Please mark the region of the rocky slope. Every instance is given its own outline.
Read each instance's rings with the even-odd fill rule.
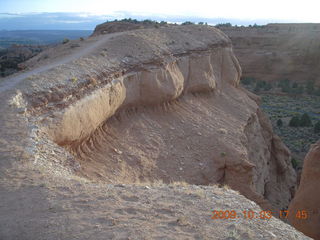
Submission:
[[[254,27],[221,27],[221,30],[229,36],[233,43],[235,53],[242,67],[244,76],[253,77],[260,80],[271,81],[277,81],[287,79],[297,82],[305,82],[314,79],[316,83],[320,84],[320,76],[318,72],[320,55],[320,24],[267,24],[269,25]]]
[[[102,190],[108,184],[131,183],[183,182],[199,185],[228,185],[267,210],[286,208],[295,192],[296,177],[290,161],[290,153],[278,137],[274,135],[269,121],[259,108],[256,96],[239,87],[241,69],[233,53],[230,40],[219,30],[205,26],[178,26],[155,29],[144,29],[93,37],[80,44],[78,49],[65,45],[56,48],[50,59],[56,59],[51,68],[39,65],[28,74],[14,76],[3,83],[0,87],[2,101],[0,122],[1,126],[1,159],[0,172],[3,176],[1,183],[2,205],[13,204],[5,213],[19,214],[14,198],[19,199],[28,192],[33,193],[35,199],[43,199],[44,209],[47,201],[58,207],[56,219],[51,215],[49,225],[57,221],[53,231],[32,229],[49,240],[58,232],[71,239],[92,227],[92,218],[87,214],[100,212],[105,203],[96,201],[108,198]],[[141,218],[140,214],[150,215],[150,210],[142,200],[144,189],[131,185],[132,191],[123,203],[117,205],[125,217],[133,215],[132,223],[140,219],[135,231],[127,234],[140,240],[146,223],[156,224],[155,219]],[[19,234],[32,234],[23,228],[24,221],[19,225],[13,223],[18,219],[14,215],[0,232],[4,236],[14,239],[13,231]],[[165,202],[173,201],[173,216],[177,216],[176,207],[181,199],[169,187],[164,195],[153,187],[151,192]],[[28,198],[22,202],[29,219],[45,225],[45,215],[32,214],[26,210],[32,202]],[[230,208],[253,209],[258,212],[259,208],[246,202],[240,207],[230,203]],[[101,219],[100,223],[107,233],[117,234],[107,221]],[[72,226],[81,217],[81,225],[75,228],[61,230],[61,226]],[[249,228],[255,233],[257,226],[264,226],[263,221],[255,221]],[[290,239],[301,239],[302,235],[289,230]],[[126,188],[115,192],[115,199],[128,192]],[[143,206],[145,210],[129,207],[131,201]],[[266,238],[285,237],[278,230]],[[8,193],[12,185],[21,186],[18,190]],[[159,234],[164,230],[153,226],[155,234]],[[209,229],[201,239],[212,237]],[[113,216],[115,209],[108,207],[107,213]],[[63,200],[59,197],[59,191],[65,192]],[[228,236],[221,230],[219,238]],[[79,193],[79,201],[71,200]],[[286,228],[285,224],[273,219],[278,224]],[[195,217],[191,224],[199,225]],[[189,203],[185,202],[181,214]],[[79,208],[73,208],[73,204],[80,204]],[[176,198],[168,200],[171,193]],[[263,236],[265,231],[256,231]],[[209,227],[211,223],[207,222],[203,225]],[[204,232],[201,227],[196,232]]]
[[[304,161],[303,169],[300,183],[299,188],[296,195],[293,200],[290,204],[289,211],[292,213],[289,217],[290,222],[298,229],[309,236],[317,240],[320,239],[319,221],[320,215],[320,196],[319,192],[320,184],[319,180],[320,178],[320,141],[312,146]],[[304,211],[305,213],[301,212]]]

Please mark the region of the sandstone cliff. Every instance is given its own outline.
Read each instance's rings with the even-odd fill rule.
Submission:
[[[320,221],[319,223],[320,215],[320,196],[319,192],[320,186],[320,141],[312,146],[304,161],[303,169],[300,183],[298,191],[293,200],[290,204],[289,210],[291,213],[289,217],[290,222],[299,230],[311,237],[317,240],[320,239]],[[301,212],[304,211],[305,213]]]
[[[242,90],[238,88],[241,69],[232,52],[230,40],[221,32],[213,28],[194,26],[164,28],[157,30],[138,30],[113,36],[107,40],[88,57],[80,59],[73,63],[38,75],[22,93],[28,111],[37,117],[40,129],[46,132],[51,140],[67,149],[81,166],[80,174],[92,179],[98,179],[110,182],[134,182],[140,180],[186,181],[195,184],[227,184],[238,190],[250,198],[262,203],[266,199],[276,208],[285,208],[291,199],[295,188],[295,174],[290,163],[290,155],[287,149],[273,133],[269,121],[259,109],[258,105]]]
[[[259,108],[256,96],[239,87],[241,69],[233,53],[230,40],[221,32],[215,28],[203,26],[182,26],[153,29],[144,29],[93,37],[79,44],[79,48],[69,50],[67,45],[57,47],[51,60],[51,67],[39,65],[29,73],[14,76],[0,85],[1,97],[4,103],[1,107],[1,135],[2,139],[0,172],[6,177],[6,184],[21,182],[36,184],[42,181],[49,185],[58,182],[61,191],[68,190],[71,197],[75,190],[68,188],[70,179],[80,179],[79,186],[88,186],[82,182],[105,184],[130,183],[183,182],[199,185],[210,185],[215,184],[228,185],[266,209],[279,209],[287,207],[295,191],[296,177],[290,161],[290,153],[278,137],[274,135],[269,121]],[[58,204],[62,202],[53,186],[49,192]],[[129,202],[142,202],[136,197],[129,197]],[[69,206],[72,200],[63,200],[64,206]],[[133,191],[141,194],[141,189],[133,187]],[[41,58],[41,54],[30,62]],[[71,53],[66,57],[66,51]],[[59,219],[64,219],[62,214]]]
[[[267,24],[269,25],[254,27],[222,27],[221,30],[229,36],[233,43],[235,53],[242,67],[244,76],[253,77],[260,80],[271,81],[277,81],[287,79],[298,82],[305,82],[311,80],[315,80],[318,84],[320,81],[320,76],[317,70],[319,68],[320,50],[319,40],[320,38],[320,24]]]

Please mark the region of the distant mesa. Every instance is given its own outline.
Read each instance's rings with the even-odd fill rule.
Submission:
[[[219,28],[231,38],[235,53],[243,69],[243,76],[253,77],[260,80],[272,82],[287,79],[296,82],[306,82],[312,80],[318,85],[320,84],[320,75],[318,70],[320,66],[320,24],[316,23],[302,23],[300,24],[278,24],[256,25],[249,27],[239,27],[222,24]]]

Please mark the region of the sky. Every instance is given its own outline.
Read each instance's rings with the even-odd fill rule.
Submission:
[[[163,0],[159,1],[143,0],[48,0],[0,0],[0,30],[93,30],[97,24],[100,24],[108,20],[131,18],[141,20],[147,19],[179,23],[187,21],[196,22],[206,22],[211,25],[229,22],[234,25],[242,25],[246,26],[255,24],[262,25],[269,23],[303,23],[307,22],[320,23],[320,16],[319,12],[320,6],[319,0],[262,0],[196,0],[192,1],[188,0]]]
[[[248,20],[253,19],[263,19],[278,20],[290,22],[320,22],[319,6],[320,6],[319,0],[266,0],[262,1],[256,0],[243,0],[239,1],[225,0],[197,0],[193,1],[187,0],[163,0],[159,1],[143,0],[53,0],[0,0],[0,12],[5,13],[29,13],[52,12],[80,12],[87,15],[110,14],[114,14],[117,12],[128,12],[141,15],[173,16],[183,16],[211,18],[221,18],[244,19]]]

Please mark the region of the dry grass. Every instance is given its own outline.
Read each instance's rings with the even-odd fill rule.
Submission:
[[[77,77],[73,77],[70,79],[72,82],[73,83],[77,83],[78,82],[78,78]]]
[[[147,186],[158,187],[165,186],[182,187],[187,187],[192,185],[184,181],[178,181],[167,183],[163,182],[163,180],[161,179],[155,179],[157,180],[147,181],[140,181],[138,180],[132,183],[132,185],[141,186]]]
[[[168,185],[170,186],[181,187],[187,187],[191,185],[184,181],[175,181],[177,182],[172,182]]]
[[[203,189],[199,188],[200,189],[190,190],[186,190],[186,193],[190,194],[188,195],[196,196],[200,198],[205,198],[206,196],[205,191]]]

